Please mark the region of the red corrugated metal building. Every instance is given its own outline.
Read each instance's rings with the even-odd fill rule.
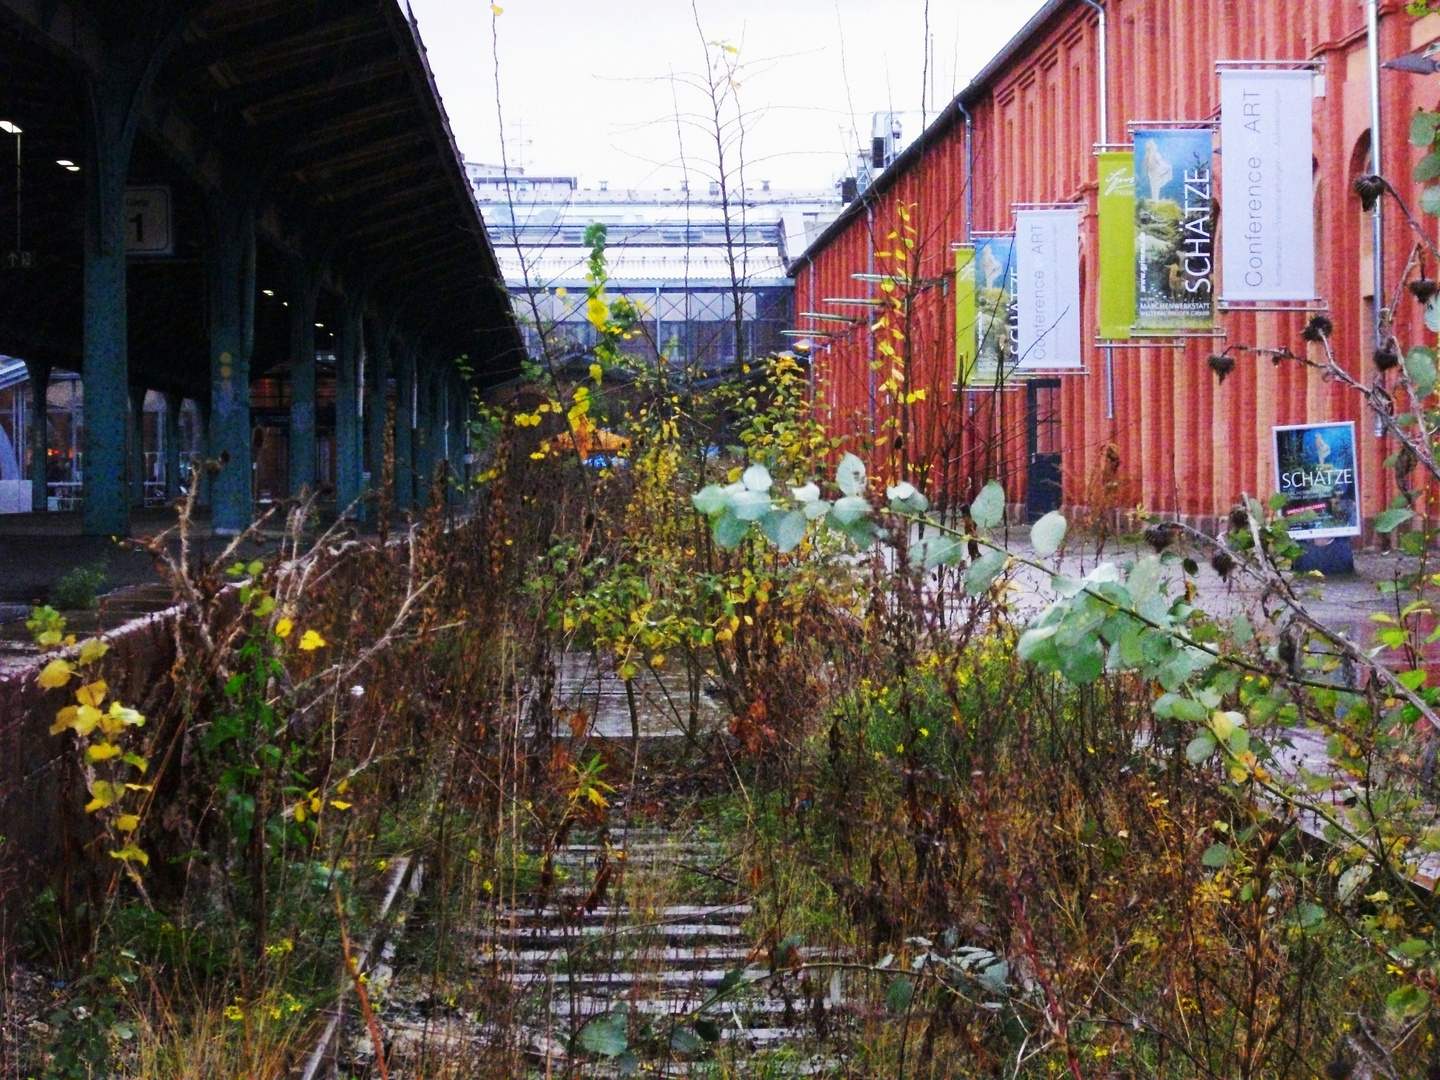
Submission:
[[[1373,332],[1372,220],[1351,190],[1353,177],[1370,169],[1369,58],[1364,5],[1345,0],[1106,0],[1108,130],[1099,132],[1098,12],[1084,0],[1052,0],[794,264],[796,311],[849,316],[852,323],[799,319],[798,326],[828,333],[813,352],[816,409],[882,472],[908,475],[945,500],[963,503],[988,477],[1002,478],[1013,502],[1023,501],[1029,480],[1058,465],[1065,506],[1079,512],[1143,506],[1207,523],[1245,492],[1266,497],[1274,488],[1271,425],[1327,420],[1356,420],[1365,516],[1370,517],[1394,496],[1394,483],[1381,463],[1396,448],[1375,430],[1356,395],[1298,364],[1243,355],[1222,386],[1206,365],[1215,342],[1191,338],[1181,347],[1117,347],[1108,353],[1096,345],[1096,143],[1127,141],[1127,121],[1213,120],[1219,113],[1218,60],[1321,60],[1314,104],[1317,288],[1335,325],[1334,346],[1347,369],[1370,379]],[[1014,203],[1081,203],[1081,292],[1085,373],[1034,381],[1003,392],[956,393],[952,246],[979,232],[1012,230]],[[880,389],[886,377],[866,308],[825,301],[882,297],[882,284],[853,276],[883,274],[901,229],[900,206],[912,216],[920,279],[902,349],[910,385],[925,395],[906,407]],[[1414,206],[1420,188],[1408,179],[1421,152],[1407,143],[1411,113],[1438,106],[1440,76],[1381,70],[1382,170]],[[1304,313],[1245,311],[1219,314],[1228,342],[1303,350]],[[1393,59],[1440,39],[1440,16],[1413,17],[1394,1],[1378,5],[1379,57]],[[1383,226],[1388,293],[1415,241],[1401,215],[1389,209]],[[1407,295],[1398,308],[1400,341],[1421,341],[1420,308]]]

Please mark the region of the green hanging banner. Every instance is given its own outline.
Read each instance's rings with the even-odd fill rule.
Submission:
[[[976,329],[977,314],[974,248],[970,244],[955,248],[956,349],[955,385],[957,389],[965,387],[971,382],[974,372],[978,337]]]
[[[1125,340],[1130,338],[1136,318],[1136,246],[1135,179],[1133,150],[1128,149],[1121,151],[1108,151],[1098,154],[1099,304],[1099,337],[1104,340]]]

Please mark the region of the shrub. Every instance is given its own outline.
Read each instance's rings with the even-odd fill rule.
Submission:
[[[61,578],[52,589],[51,606],[61,610],[88,610],[96,608],[98,591],[106,583],[107,573],[103,565],[98,564],[90,567],[76,567]]]

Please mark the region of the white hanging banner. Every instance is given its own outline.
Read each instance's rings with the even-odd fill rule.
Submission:
[[[1081,336],[1079,209],[1075,208],[1017,210],[1014,243],[1016,270],[1017,347],[1018,369],[1024,372],[1083,368]]]
[[[1221,106],[1222,298],[1223,302],[1312,301],[1315,297],[1312,131],[1313,71],[1304,70],[1233,69],[1220,71]]]

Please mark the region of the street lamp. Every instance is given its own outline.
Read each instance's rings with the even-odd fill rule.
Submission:
[[[23,250],[22,215],[22,137],[23,129],[9,120],[0,120],[0,131],[13,135],[15,142],[15,247],[8,261],[11,267],[28,267],[32,261],[32,256]]]

